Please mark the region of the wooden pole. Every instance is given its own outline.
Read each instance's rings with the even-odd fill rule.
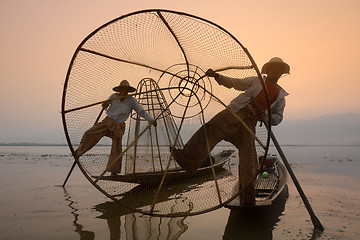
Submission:
[[[263,117],[263,121],[270,135],[270,137],[274,144],[291,178],[307,210],[311,218],[311,220],[314,226],[317,230],[323,231],[324,229],[320,221],[316,216],[308,200],[299,183],[294,173],[291,168],[289,163],[278,142],[275,136],[267,122],[264,116]]]
[[[311,220],[315,228],[321,231],[325,230],[324,229],[320,221],[316,216],[308,200],[299,183],[297,180],[295,175],[291,168],[289,163],[286,158],[275,136],[271,130],[269,130],[270,136],[285,165],[289,174],[290,175],[303,202],[311,218]]]
[[[62,185],[63,189],[64,188],[73,170],[76,164],[76,161],[74,161],[66,178],[63,184]]]

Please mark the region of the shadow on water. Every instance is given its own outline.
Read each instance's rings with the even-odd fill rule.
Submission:
[[[285,204],[287,200],[288,194],[288,190],[287,185],[284,190],[274,203],[270,207],[247,208],[248,209],[231,210],[225,230],[223,238],[224,240],[241,239],[260,239],[264,240],[273,239],[272,232],[282,213],[285,209]]]
[[[288,197],[288,187],[286,186],[284,190],[274,202],[271,206],[267,207],[252,208],[237,210],[231,210],[225,230],[223,237],[223,240],[243,239],[245,240],[250,239],[273,240],[273,233],[274,228],[279,221],[282,214],[285,209],[285,205]],[[314,240],[318,239],[322,236],[322,232],[318,230],[314,229],[312,235],[309,239]]]
[[[189,201],[189,206],[194,203],[182,195],[191,191],[196,191],[202,188],[205,184],[213,182],[213,176],[211,172],[205,174],[187,179],[187,181],[179,182],[164,182],[164,183],[158,196],[157,197],[157,204],[165,202],[172,200],[170,204],[176,205],[176,201],[185,200]],[[114,196],[117,197],[119,204],[125,206],[130,206],[134,209],[140,209],[148,207],[152,205],[158,185],[139,184],[128,191]],[[219,180],[231,176],[230,172],[224,169],[217,172],[217,179]],[[192,210],[191,205],[181,213],[186,213]],[[153,213],[157,213],[156,211]]]
[[[185,223],[186,217],[166,218],[168,217],[156,217],[148,216],[138,213],[137,213],[130,209],[122,206],[115,202],[109,201],[94,206],[93,209],[100,213],[96,218],[105,220],[109,229],[110,240],[127,239],[141,240],[144,239],[169,239],[176,240],[189,228]],[[68,205],[71,209],[71,213],[74,217],[73,224],[75,228],[75,232],[79,234],[81,240],[95,240],[95,233],[91,231],[85,231],[83,225],[78,222],[79,218],[78,210],[75,206],[76,202],[72,200],[70,195],[64,188],[65,199],[68,203]]]
[[[183,233],[187,231],[188,227],[185,223],[187,216],[177,217],[164,217],[144,215],[124,206],[131,206],[136,209],[152,205],[155,188],[145,184],[140,184],[130,190],[117,196],[122,200],[118,202],[109,201],[95,205],[92,209],[102,214],[95,218],[107,220],[106,221],[110,234],[110,239],[160,239],[178,239]],[[172,182],[164,183],[163,190],[157,199],[159,203],[168,201],[170,198],[174,199],[172,208],[175,208],[183,199],[181,194],[200,188],[202,184],[212,181],[212,174],[203,174],[203,175],[195,177],[190,181],[175,184]],[[64,187],[64,195],[72,214],[74,218],[73,225],[75,228],[75,232],[79,234],[81,240],[91,240],[95,239],[95,233],[91,231],[85,231],[84,226],[79,223],[79,215],[76,203],[71,197],[67,190]],[[218,172],[219,179],[229,176],[231,174],[224,169]],[[189,201],[187,211],[191,212],[193,208],[193,203]]]
[[[120,239],[132,239],[136,240],[149,239],[177,239],[189,228],[185,223],[186,217],[169,218],[165,217],[155,217],[143,215],[139,213],[130,212],[132,211],[124,207],[115,202],[106,202],[97,205],[93,208],[97,211],[102,213],[102,215],[98,216],[99,219],[105,219],[109,228],[111,240]]]
[[[93,207],[93,209],[101,213],[97,218],[106,220],[110,233],[110,239],[133,239],[137,240],[148,239],[170,239],[177,240],[183,233],[187,231],[188,227],[185,223],[187,216],[179,217],[164,217],[144,215],[122,205],[130,205],[135,208],[139,208],[151,205],[156,188],[151,187],[145,184],[141,184],[118,196],[121,197],[121,204],[112,201],[104,202]],[[181,194],[198,188],[202,184],[209,181],[209,176],[202,176],[192,179],[194,180],[185,184],[185,183],[174,184],[174,182],[164,183],[162,194],[159,195],[158,199],[158,203],[168,201],[171,196],[177,196],[173,207],[176,207],[178,201],[183,201]],[[188,211],[191,211],[192,207],[192,203],[190,201]],[[225,171],[222,175],[226,176],[229,174]]]
[[[75,228],[75,233],[76,231],[79,235],[81,240],[94,240],[95,238],[95,233],[90,231],[86,231],[82,229],[84,228],[79,222],[78,224],[79,213],[78,215],[78,210],[75,206],[76,202],[71,199],[71,197],[68,192],[64,189],[65,200],[69,203],[68,205],[71,209],[72,210],[71,213],[74,217],[73,225]]]
[[[148,239],[170,239],[177,240],[183,233],[187,231],[189,227],[185,222],[186,217],[178,217],[174,218],[164,217],[154,217],[135,212],[132,210],[112,201],[109,201],[95,205],[91,208],[101,214],[95,218],[105,220],[109,230],[109,240],[128,239],[133,239],[137,240]],[[231,210],[223,237],[224,240],[237,239],[260,239],[264,240],[273,239],[272,232],[284,210],[288,195],[287,186],[271,207],[267,207],[252,209]],[[76,202],[72,200],[68,192],[64,189],[66,200],[69,204],[67,205],[72,209],[71,213],[74,217],[73,225],[75,228],[75,232],[79,234],[81,240],[91,240],[95,239],[95,233],[91,231],[85,231],[83,226],[78,221],[79,217],[78,210],[75,206]],[[314,231],[310,239],[314,240],[320,237],[321,233]]]

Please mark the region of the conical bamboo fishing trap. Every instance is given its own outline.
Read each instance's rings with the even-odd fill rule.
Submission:
[[[126,123],[126,129],[122,139],[122,154],[117,159],[122,162],[121,172],[116,177],[105,171],[113,139],[104,137],[90,150],[76,160],[82,172],[91,183],[104,194],[122,205],[142,213],[161,216],[183,216],[199,214],[213,210],[223,206],[239,195],[238,150],[227,141],[221,141],[211,151],[211,155],[200,169],[191,177],[174,161],[170,147],[181,148],[198,129],[216,114],[225,109],[232,99],[239,95],[239,91],[221,86],[212,78],[205,76],[206,70],[210,68],[219,73],[230,77],[241,78],[258,76],[264,88],[259,70],[247,50],[229,32],[217,25],[204,19],[184,13],[165,10],[145,10],[122,16],[103,25],[86,37],[77,48],[69,66],[64,87],[62,103],[62,116],[65,133],[70,149],[73,154],[80,142],[84,132],[106,116],[106,112],[102,110],[102,104],[113,93],[112,88],[125,78],[137,91],[131,94],[152,117],[157,120],[157,128],[151,125],[133,111]],[[265,155],[269,144],[269,137],[266,128],[258,123],[253,138],[258,156]],[[251,149],[241,151],[252,153]]]

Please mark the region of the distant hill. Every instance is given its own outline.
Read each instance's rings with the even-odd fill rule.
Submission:
[[[325,115],[317,118],[306,120],[287,121],[286,119],[278,126],[273,127],[273,130],[280,145],[360,145],[360,114],[346,113],[347,114]],[[25,142],[15,142],[9,143],[9,141],[0,142],[0,146],[9,145],[29,146],[34,145],[67,145],[63,133],[59,131],[56,136],[45,140],[39,138],[33,142],[29,141]],[[187,141],[192,136],[193,131],[188,132],[186,131],[182,133],[183,141]],[[49,139],[61,139],[54,141]]]
[[[278,126],[272,128],[278,140],[281,145],[360,145],[360,114],[346,113],[347,114],[325,115],[315,119],[305,120],[287,121],[285,120]]]

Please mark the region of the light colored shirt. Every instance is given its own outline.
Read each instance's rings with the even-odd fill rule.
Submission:
[[[123,123],[124,122],[128,119],[130,115],[132,110],[135,110],[136,113],[145,119],[151,124],[154,120],[147,111],[146,112],[143,108],[134,97],[129,96],[122,101],[119,99],[112,100],[113,98],[117,98],[119,96],[117,93],[113,93],[108,99],[113,101],[110,101],[110,106],[106,112],[107,116],[119,123]]]
[[[232,111],[236,112],[251,102],[252,98],[257,96],[262,89],[261,83],[257,77],[250,77],[241,79],[237,78],[232,78],[224,76],[219,74],[216,78],[219,84],[224,86],[228,88],[233,88],[237,90],[244,91],[239,95],[231,101],[229,106]],[[270,105],[271,111],[271,125],[277,125],[281,122],[283,118],[283,114],[285,106],[285,96],[289,95],[285,90],[278,85],[280,89],[279,94],[276,100]],[[266,77],[264,77],[264,81],[266,81]],[[266,113],[267,116],[267,110]]]

